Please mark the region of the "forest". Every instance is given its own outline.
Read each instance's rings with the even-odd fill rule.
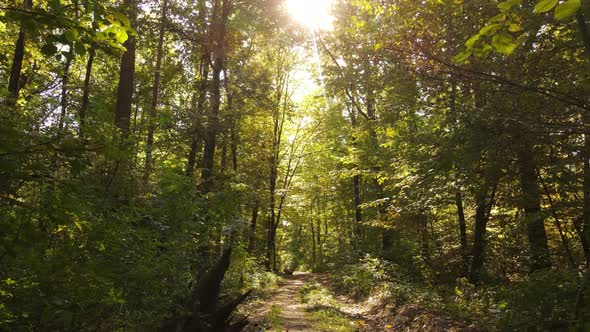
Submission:
[[[590,331],[590,0],[0,0],[0,331]]]

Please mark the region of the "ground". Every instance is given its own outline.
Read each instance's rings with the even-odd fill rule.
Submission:
[[[472,327],[468,327],[463,324],[436,315],[420,308],[410,305],[395,307],[375,299],[370,298],[363,301],[354,301],[345,294],[337,294],[331,290],[329,277],[324,274],[315,274],[304,272],[296,272],[291,276],[285,276],[278,290],[266,300],[261,300],[255,303],[248,309],[251,323],[244,331],[249,332],[276,331],[334,331],[338,332],[395,331],[477,331]]]

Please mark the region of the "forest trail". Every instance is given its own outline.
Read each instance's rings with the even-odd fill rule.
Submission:
[[[290,332],[299,331],[340,331],[344,332],[355,331],[371,331],[384,330],[377,327],[376,323],[370,319],[367,322],[365,315],[367,311],[363,303],[354,303],[345,296],[334,296],[330,292],[323,295],[331,294],[321,300],[328,299],[329,303],[306,303],[304,296],[306,288],[321,289],[328,291],[329,279],[326,274],[317,274],[306,272],[296,272],[292,275],[283,277],[279,288],[272,296],[251,312],[251,323],[244,331],[249,332],[272,331]],[[327,316],[317,315],[318,310],[320,311],[331,308],[331,315]]]
[[[280,317],[282,322],[282,329],[286,331],[315,331],[311,322],[306,319],[304,304],[300,301],[300,291],[304,284],[310,281],[313,277],[311,273],[303,272],[295,272],[292,276],[288,276],[284,281],[279,292],[273,299],[273,304],[279,306],[282,310]]]
[[[312,324],[306,316],[305,307],[301,300],[300,291],[305,284],[313,279],[313,274],[306,272],[296,272],[290,276],[286,276],[278,291],[267,303],[265,307],[269,312],[273,307],[281,309],[276,320],[280,322],[280,327],[275,326],[273,330],[288,331],[316,331]]]

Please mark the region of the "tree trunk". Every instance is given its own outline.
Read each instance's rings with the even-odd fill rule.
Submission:
[[[214,18],[214,27],[213,31],[215,38],[215,44],[213,56],[213,75],[211,85],[211,109],[208,114],[207,125],[205,132],[203,159],[203,167],[201,175],[201,188],[203,193],[207,193],[212,189],[214,169],[214,160],[216,145],[216,139],[219,128],[219,115],[221,99],[221,74],[224,67],[225,55],[226,21],[229,15],[229,10],[231,6],[231,0],[216,0],[214,6],[213,12]],[[220,7],[221,5],[221,15],[219,15]]]
[[[483,192],[476,194],[476,206],[475,223],[474,238],[471,256],[472,258],[469,274],[469,281],[474,284],[478,284],[481,278],[481,268],[483,267],[484,255],[486,244],[486,231],[488,219],[486,215],[486,194]]]
[[[313,220],[313,214],[312,217],[310,219],[310,226],[312,234],[312,268],[315,268],[316,266],[316,245],[315,228]]]
[[[120,73],[118,85],[116,106],[115,111],[115,125],[121,133],[123,138],[127,138],[129,134],[132,102],[135,80],[136,38],[130,34],[124,45],[126,49],[121,58],[120,67]],[[136,9],[136,0],[124,0],[124,5],[132,25],[135,25]]]
[[[590,269],[590,249],[588,248],[590,243],[590,115],[586,111],[583,116],[584,120],[584,146],[582,156],[583,154],[583,204],[582,223],[581,227],[582,233],[583,243],[585,243],[585,249],[586,267]]]
[[[256,198],[254,204],[250,225],[250,230],[248,240],[248,251],[251,255],[253,254],[255,249],[256,229],[257,222],[259,211],[259,207],[260,203],[258,198]]]
[[[429,244],[428,223],[427,217],[423,212],[417,215],[420,236],[421,250],[421,255],[422,259],[426,264],[430,264],[430,248]]]
[[[61,111],[58,123],[58,137],[61,137],[65,128],[65,124],[67,115],[67,105],[68,103],[67,98],[68,92],[69,74],[72,61],[72,58],[68,57],[65,64],[64,68],[64,72],[62,77],[62,81],[61,98],[60,103]]]
[[[582,225],[581,227],[583,240],[582,243],[585,244],[585,249],[586,267],[590,268],[590,241],[590,114],[586,111],[582,111],[582,123],[584,130],[584,147],[582,152],[583,162],[583,206]],[[587,65],[590,65],[590,34],[584,16],[581,11],[577,16],[578,29],[582,38],[587,61]],[[590,269],[588,273],[590,276]]]
[[[227,167],[227,152],[228,148],[227,137],[224,137],[222,146],[221,157],[221,167],[220,167],[222,172],[225,172]]]
[[[237,126],[233,126],[230,133],[231,137],[230,136],[231,142],[231,150],[232,164],[233,172],[237,174],[238,166],[238,145],[239,141],[238,134],[236,133],[238,130]]]
[[[471,265],[469,271],[469,281],[474,284],[479,284],[481,277],[481,270],[483,266],[486,246],[486,239],[487,225],[494,203],[498,180],[494,178],[494,182],[491,186],[486,183],[477,191],[475,196],[476,202],[475,227],[474,234],[474,238],[471,255]],[[491,189],[488,200],[487,192]]]
[[[143,183],[147,184],[151,175],[152,165],[152,156],[154,141],[155,122],[157,113],[158,102],[160,86],[161,71],[163,52],[163,46],[167,16],[168,4],[168,0],[162,0],[162,9],[156,57],[156,63],[154,75],[154,84],[152,90],[152,97],[149,114],[148,115],[148,128],[146,146],[146,152],[143,179]]]
[[[360,175],[356,174],[353,177],[354,202],[355,218],[354,228],[354,232],[355,244],[359,244],[361,239],[361,233],[362,213],[361,204],[360,181]]]
[[[196,116],[203,114],[205,104],[207,95],[208,82],[209,68],[209,56],[205,54],[202,56],[201,63],[201,80],[199,86],[199,95],[196,106],[195,112]],[[193,125],[190,150],[188,158],[186,173],[189,178],[193,174],[196,163],[196,157],[198,152],[201,148],[202,137],[200,136],[200,132],[197,128],[196,120]]]
[[[572,267],[576,266],[569,244],[569,240],[563,230],[563,228],[554,203],[551,194],[547,185],[541,176],[539,171],[538,176],[540,181],[546,197],[548,201],[551,212],[555,222],[556,227],[558,230],[562,244],[564,248],[564,251]]]
[[[541,198],[537,177],[536,162],[533,147],[526,138],[521,137],[521,144],[519,154],[519,162],[520,180],[522,199],[522,205],[526,222],[527,232],[529,243],[529,249],[531,257],[531,272],[543,269],[550,267],[550,257],[546,232],[544,226],[544,219],[541,210],[541,206],[540,202]]]
[[[464,212],[462,195],[460,191],[457,191],[455,195],[455,202],[457,209],[458,221],[459,225],[460,241],[460,248],[462,260],[461,273],[464,277],[467,274],[469,261],[468,260],[468,248],[466,226],[466,221]]]
[[[24,55],[25,55],[25,47],[26,37],[23,26],[21,27],[19,33],[18,38],[15,45],[15,51],[12,64],[9,81],[8,88],[8,94],[6,102],[8,106],[12,106],[16,105],[19,95],[21,87],[21,78]],[[32,0],[23,0],[23,8],[25,11],[32,8]]]
[[[83,93],[81,105],[79,115],[79,137],[84,139],[85,132],[86,120],[86,116],[89,104],[90,81],[91,77],[93,64],[95,55],[95,51],[93,47],[89,51],[89,57],[87,62],[84,82],[83,89]]]

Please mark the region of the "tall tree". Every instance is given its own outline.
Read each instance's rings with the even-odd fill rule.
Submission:
[[[144,183],[148,183],[152,169],[152,154],[154,142],[155,120],[157,113],[158,103],[158,99],[160,91],[160,85],[162,64],[164,39],[166,30],[166,26],[168,7],[168,0],[162,0],[161,7],[161,14],[156,56],[156,62],[154,70],[154,81],[152,89],[152,98],[148,118],[148,128],[146,146],[146,153],[143,179]]]

